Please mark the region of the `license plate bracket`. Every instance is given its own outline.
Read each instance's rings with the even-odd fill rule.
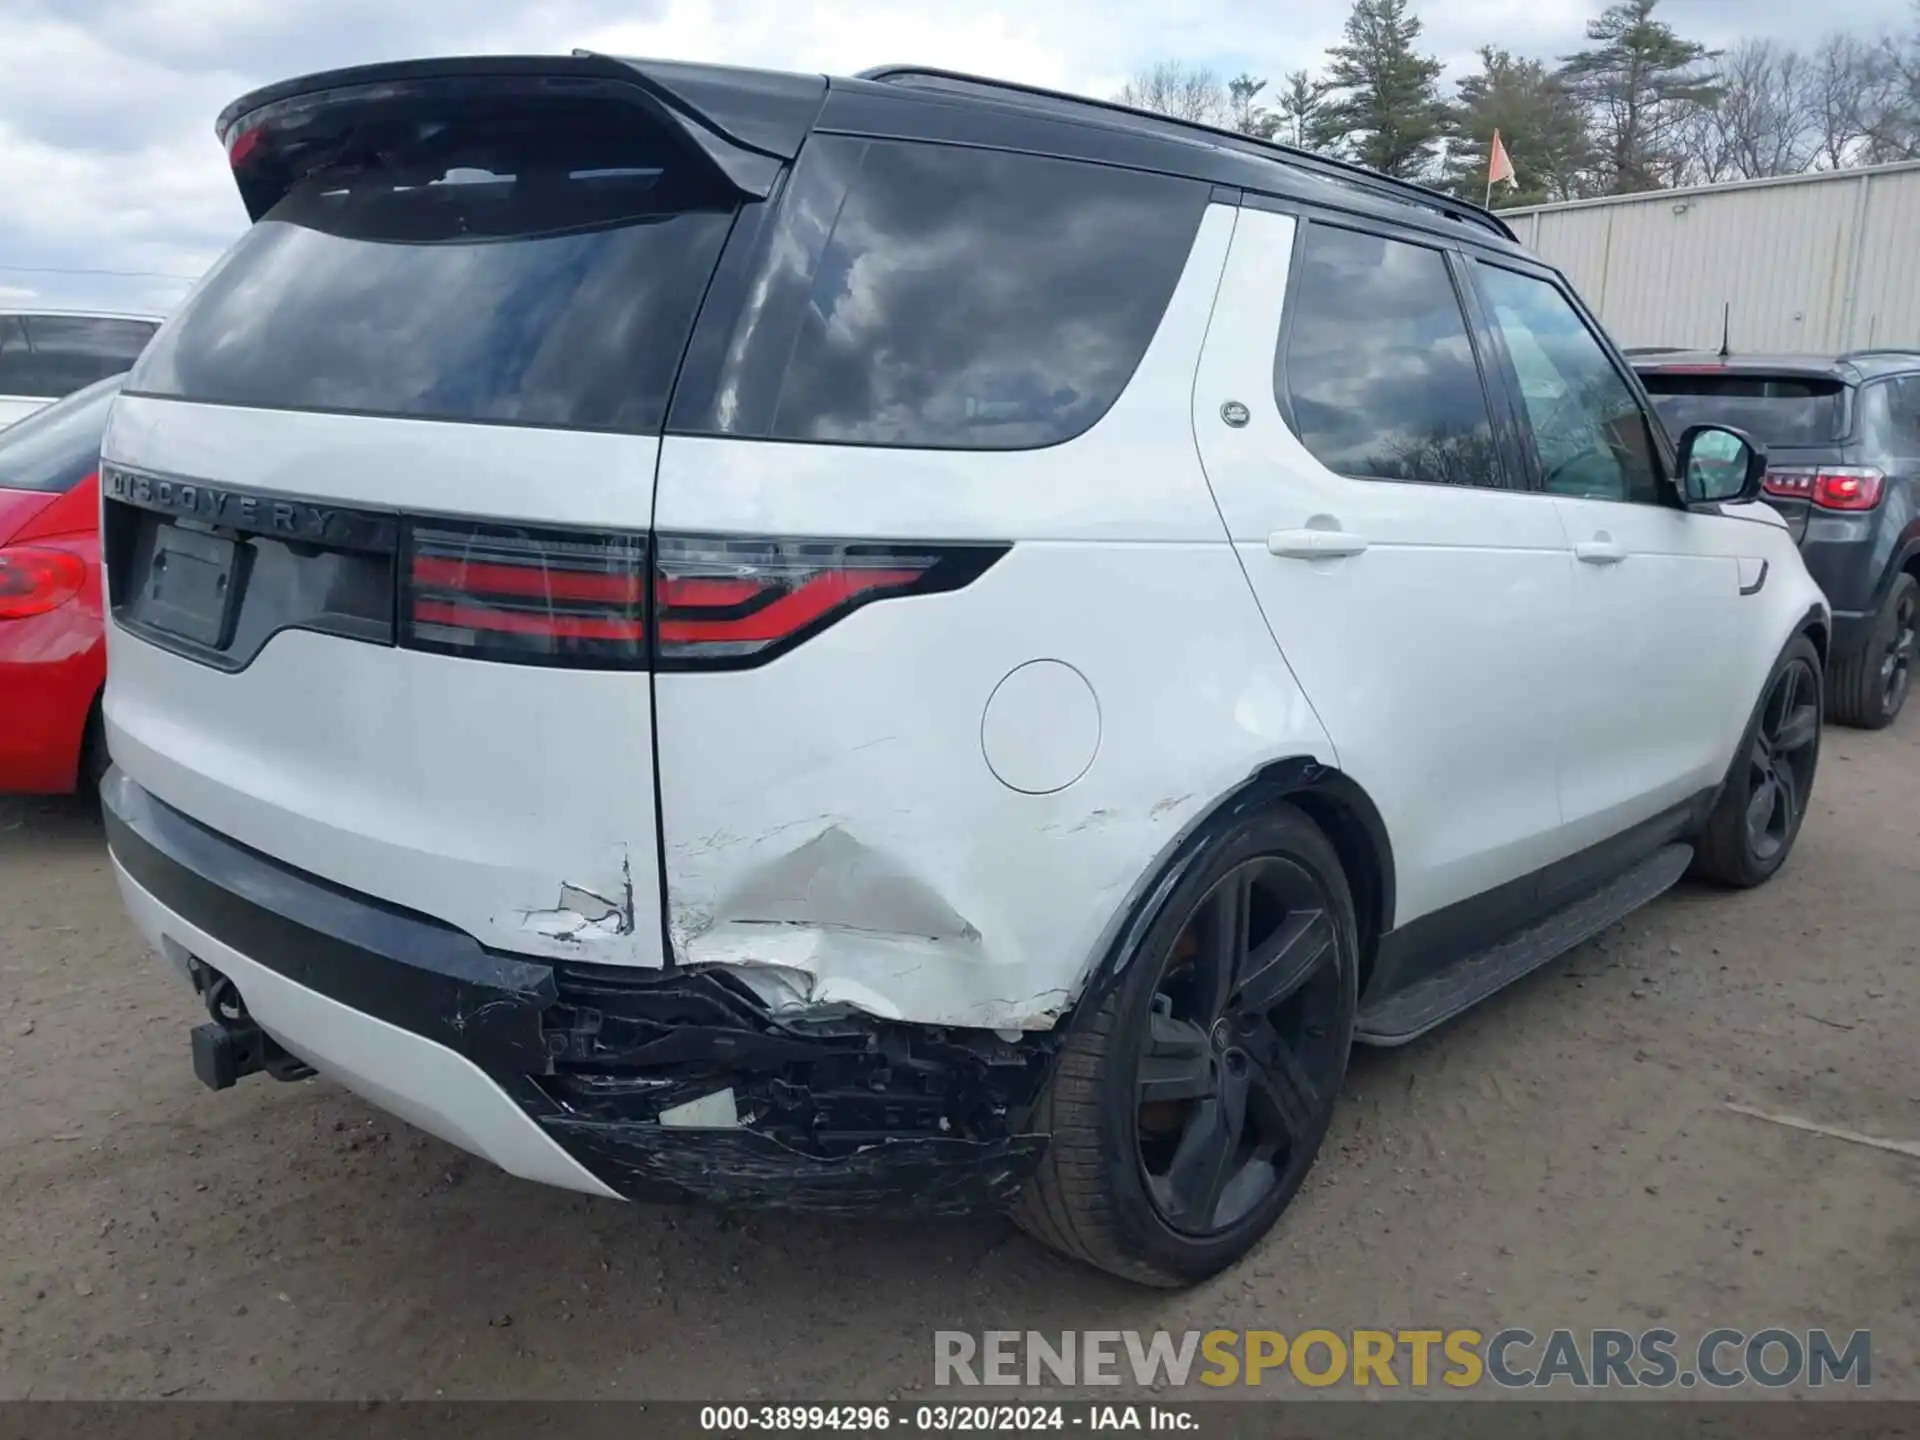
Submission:
[[[157,524],[137,610],[138,618],[153,629],[213,649],[223,649],[230,642],[238,595],[238,548],[234,540],[170,524]]]

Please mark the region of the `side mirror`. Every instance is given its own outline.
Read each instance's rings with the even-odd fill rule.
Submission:
[[[1678,463],[1682,499],[1690,505],[1748,502],[1759,498],[1768,463],[1766,451],[1743,432],[1729,427],[1714,425],[1696,425],[1685,430],[1678,444]]]

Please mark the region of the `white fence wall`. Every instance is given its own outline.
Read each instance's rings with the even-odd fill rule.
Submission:
[[[1735,351],[1831,352],[1874,345],[1920,346],[1920,162],[1503,211],[1522,243],[1565,271],[1620,344],[1718,348],[1724,306],[1731,306],[1731,340]]]

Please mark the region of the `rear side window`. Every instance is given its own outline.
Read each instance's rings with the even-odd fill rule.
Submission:
[[[18,317],[0,316],[0,395],[39,396],[38,382],[34,375],[24,327]]]
[[[1889,425],[1888,447],[1900,456],[1920,456],[1920,375],[1898,377],[1887,383]]]
[[[31,356],[32,373],[40,388],[24,392],[50,397],[68,395],[97,381],[129,371],[158,327],[152,322],[89,316],[28,315],[22,319]]]
[[[1018,449],[1058,444],[1091,428],[1123,391],[1156,331],[1189,254],[1207,198],[1206,187],[1181,179],[1042,157],[929,144],[817,136],[807,146],[728,343],[720,376],[673,428],[741,436],[896,447]]]
[[[1836,379],[1752,374],[1694,373],[1648,369],[1640,376],[1669,433],[1676,436],[1693,425],[1711,423],[1736,426],[1767,446],[1818,446],[1839,440],[1844,419],[1844,385]]]
[[[734,204],[702,168],[625,104],[579,102],[569,105],[504,104],[449,114],[436,124],[392,122],[392,133],[355,135],[345,157],[297,185],[230,251],[131,376],[129,390],[172,398],[271,408],[656,433],[692,322],[731,222]]]
[[[1478,486],[1504,486],[1507,481],[1495,447],[1488,402],[1464,315],[1442,253],[1426,247],[1319,223],[1308,228],[1289,288],[1288,315],[1276,366],[1276,397],[1305,447],[1330,470],[1349,477]]]
[[[111,403],[121,386],[120,377],[112,377],[52,404],[0,432],[0,489],[64,493],[97,469],[103,435]]]

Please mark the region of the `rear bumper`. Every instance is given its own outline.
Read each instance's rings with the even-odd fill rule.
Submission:
[[[61,794],[77,788],[87,718],[105,675],[104,643],[97,615],[90,615],[75,601],[48,613],[0,624],[0,793]]]
[[[1837,515],[1818,511],[1808,521],[1799,545],[1804,565],[1836,611],[1836,623],[1842,614],[1870,613],[1875,607],[1876,594],[1891,557],[1891,542],[1880,534],[1882,512],[1876,511],[1858,515]]]
[[[1867,644],[1877,618],[1877,611],[1857,612],[1833,610],[1832,615],[1832,631],[1830,654],[1836,660],[1859,651]]]
[[[1046,1143],[1023,1128],[1057,1043],[1044,1033],[1009,1041],[989,1033],[892,1024],[842,1010],[777,1021],[726,976],[699,971],[631,972],[499,955],[452,927],[304,874],[224,838],[162,803],[116,769],[102,788],[109,844],[128,909],[152,944],[184,970],[190,956],[234,981],[252,1018],[285,1049],[396,1115],[527,1178],[601,1195],[846,1212],[962,1213],[1011,1203]],[[690,1103],[704,1102],[700,1129],[674,1119]],[[713,1126],[711,1102],[724,1093],[727,1118]]]

